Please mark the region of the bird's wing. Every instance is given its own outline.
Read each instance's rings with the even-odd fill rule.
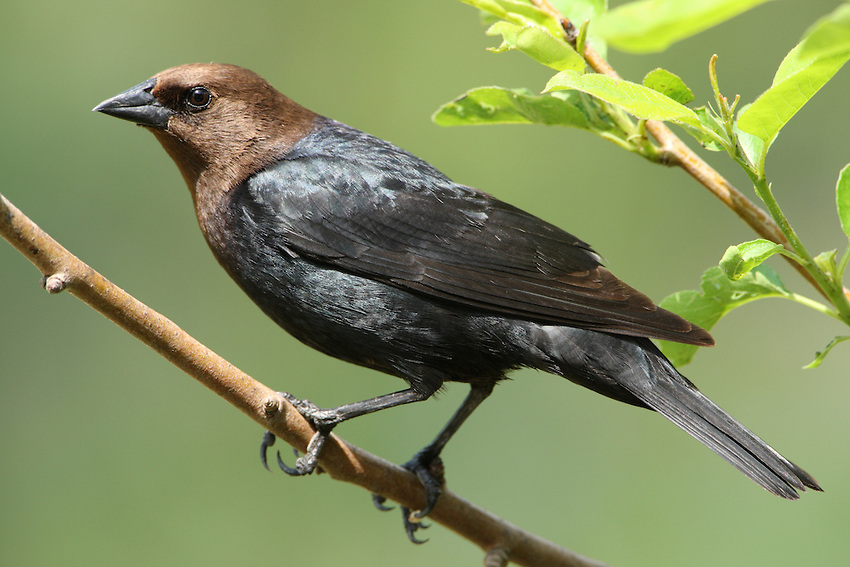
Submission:
[[[542,322],[701,345],[714,344],[708,332],[655,305],[647,296],[630,287],[601,266],[601,259],[585,242],[532,215],[471,188],[455,184],[422,162],[430,170],[421,175],[404,168],[394,175],[392,168],[345,161],[335,157],[312,156],[308,159],[286,159],[251,177],[241,188],[249,198],[239,206],[258,207],[253,215],[273,224],[270,228],[287,251],[352,273],[440,299],[502,315]]]

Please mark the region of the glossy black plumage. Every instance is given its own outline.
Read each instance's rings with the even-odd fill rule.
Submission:
[[[191,191],[202,230],[216,258],[248,295],[276,322],[305,343],[335,357],[402,377],[411,389],[327,410],[300,405],[323,436],[344,419],[427,398],[449,380],[472,384],[472,395],[437,440],[409,463],[429,489],[429,510],[440,491],[425,469],[472,410],[510,370],[525,366],[554,373],[615,399],[658,411],[768,490],[789,499],[807,487],[820,490],[816,482],[717,407],[674,369],[649,339],[657,338],[701,345],[714,344],[709,333],[654,305],[650,299],[612,276],[589,245],[542,220],[475,189],[452,182],[432,166],[389,143],[309,111],[280,94],[253,73],[237,67],[213,64],[184,66],[166,71],[95,109],[146,125],[174,158]],[[289,472],[310,473],[318,457],[320,447]]]
[[[454,183],[426,163],[378,139],[331,120],[317,118],[316,129],[298,143],[283,159],[249,179],[249,191],[255,199],[263,202],[274,236],[300,255],[369,278],[490,312],[551,324],[566,325],[706,345],[714,343],[707,333],[676,316],[654,306],[650,299],[621,282],[600,266],[600,258],[586,243],[540,219],[474,189]]]

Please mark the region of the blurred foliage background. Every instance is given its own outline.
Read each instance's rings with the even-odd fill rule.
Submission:
[[[246,0],[240,3],[5,0],[0,24],[2,193],[71,251],[256,378],[327,407],[398,389],[395,379],[329,359],[294,341],[265,318],[217,266],[198,231],[186,188],[169,158],[147,131],[89,112],[95,104],[172,65],[197,61],[231,62],[251,68],[305,106],[395,142],[431,162],[454,178],[523,207],[591,242],[619,276],[658,300],[676,290],[697,287],[701,272],[718,260],[727,246],[754,237],[747,228],[683,172],[651,165],[581,131],[525,126],[443,129],[428,121],[435,108],[469,88],[488,84],[543,89],[548,71],[517,54],[491,55],[476,11],[457,2],[305,2]],[[299,561],[319,565],[476,565],[481,552],[437,525],[429,529],[430,543],[415,548],[405,539],[397,513],[377,513],[364,491],[320,476],[296,479],[266,472],[258,462],[260,428],[67,293],[49,297],[40,287],[38,272],[7,244],[0,243],[0,559],[3,565],[226,565]],[[444,452],[450,488],[514,523],[612,566],[838,564],[850,551],[847,529],[850,482],[848,347],[840,345],[819,370],[800,370],[831,338],[847,329],[795,304],[771,299],[735,311],[714,330],[718,347],[700,353],[685,373],[716,401],[817,478],[826,490],[792,503],[770,496],[658,415],[618,404],[552,376],[519,371],[481,408]],[[672,70],[695,90],[697,105],[710,100],[707,61],[716,52],[723,93],[750,101],[769,85],[777,65],[809,25],[838,2],[777,0],[657,55],[609,57],[622,75],[636,82],[658,65]],[[845,68],[784,128],[766,164],[778,198],[806,243],[815,251],[844,245],[833,207],[838,170],[850,160],[850,74]],[[338,428],[343,437],[392,461],[403,462],[435,435],[467,391],[455,384],[435,400],[355,420]],[[794,291],[815,293],[779,259],[771,261]],[[707,157],[743,190],[748,181],[720,155]]]

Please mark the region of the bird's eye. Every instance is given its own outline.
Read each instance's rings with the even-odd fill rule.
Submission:
[[[186,96],[186,103],[190,111],[195,112],[201,111],[208,107],[212,100],[212,96],[209,90],[204,87],[198,86],[189,90]]]

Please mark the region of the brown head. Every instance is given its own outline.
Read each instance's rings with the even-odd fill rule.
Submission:
[[[210,184],[234,186],[258,170],[278,159],[311,130],[316,114],[299,105],[276,90],[258,75],[247,69],[232,65],[212,64],[187,64],[162,71],[150,79],[98,105],[94,110],[135,122],[151,130],[178,166],[194,197],[200,185]]]
[[[149,129],[157,138],[178,166],[191,192],[201,227],[208,239],[212,223],[226,201],[228,192],[253,173],[276,161],[311,130],[317,115],[283,95],[252,71],[237,66],[211,63],[182,65],[161,72],[150,79],[101,103],[94,110],[134,122]]]

